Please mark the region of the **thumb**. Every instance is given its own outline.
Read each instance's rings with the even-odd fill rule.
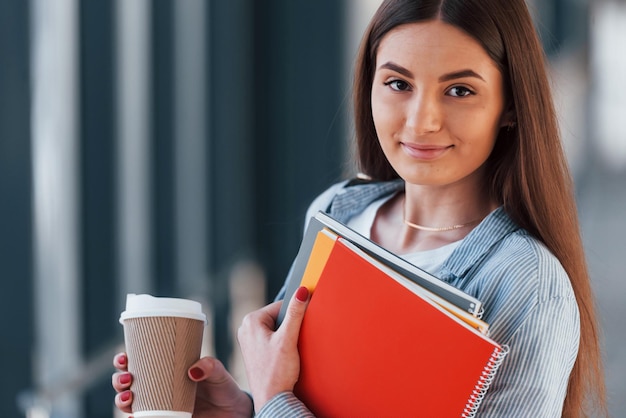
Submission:
[[[188,371],[188,374],[191,380],[198,382],[205,381],[211,384],[220,384],[229,379],[229,375],[221,361],[213,357],[203,357],[193,364]]]
[[[221,361],[213,357],[204,357],[192,365],[188,371],[188,375],[191,380],[198,383],[196,399],[196,410],[204,410],[209,408],[235,411],[243,407],[244,408],[250,405],[251,401],[248,395],[242,391],[238,384],[226,369]]]
[[[295,338],[297,339],[299,331],[309,299],[309,291],[305,286],[301,286],[294,294],[289,303],[289,305],[286,311],[285,318],[282,325],[279,327],[279,331],[282,330],[286,333],[291,334],[295,334]]]

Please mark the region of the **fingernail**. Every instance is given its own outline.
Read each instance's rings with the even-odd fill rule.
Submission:
[[[295,294],[296,299],[302,302],[306,302],[307,301],[309,296],[309,292],[307,288],[305,286],[300,286],[296,292],[296,296]]]
[[[126,402],[130,399],[131,395],[131,392],[129,391],[125,391],[120,394],[120,399],[122,402]]]
[[[125,365],[127,361],[126,355],[121,355],[118,357],[118,361],[120,365]]]
[[[197,367],[194,367],[189,370],[190,377],[191,376],[193,379],[197,380],[202,379],[204,376],[204,372],[201,368]]]
[[[128,373],[124,373],[119,376],[119,383],[125,385],[131,382],[131,375]]]

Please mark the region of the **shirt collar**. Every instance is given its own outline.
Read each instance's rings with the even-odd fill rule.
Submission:
[[[462,242],[444,263],[439,275],[440,279],[447,281],[451,281],[458,278],[463,278],[475,264],[479,262],[488,255],[489,251],[498,243],[508,235],[520,229],[506,213],[502,206],[496,209],[492,212],[464,238]]]
[[[499,242],[506,236],[519,229],[506,213],[503,207],[499,207],[491,213],[475,228],[464,238],[462,242],[445,262],[439,274],[440,280],[449,281],[464,277],[474,265],[485,257],[493,246]],[[380,198],[404,189],[404,181],[399,179],[394,181],[382,182],[358,182],[354,184],[349,183],[339,191],[332,201],[327,211],[330,215],[342,223],[346,223],[355,215],[362,212],[370,204]]]
[[[404,182],[401,179],[387,182],[370,182],[364,183],[360,182],[354,183],[349,183],[339,191],[332,201],[327,211],[330,215],[339,221],[345,223],[355,215],[362,212],[370,204],[376,200],[390,194],[395,193],[404,189]]]

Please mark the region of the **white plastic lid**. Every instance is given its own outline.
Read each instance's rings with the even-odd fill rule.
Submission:
[[[191,418],[192,414],[187,412],[171,411],[142,411],[138,412],[133,412],[133,416],[137,418]]]
[[[201,303],[187,299],[175,298],[156,297],[146,294],[128,294],[126,302],[126,310],[120,314],[120,323],[127,319],[142,317],[178,317],[195,319],[202,321],[206,324],[206,316],[202,311]]]

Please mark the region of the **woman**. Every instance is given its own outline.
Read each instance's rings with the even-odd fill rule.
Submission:
[[[360,167],[370,181],[344,182],[333,186],[310,205],[309,214],[324,209],[370,238],[483,301],[492,337],[511,348],[480,407],[479,416],[580,417],[592,412],[606,414],[597,325],[568,169],[560,141],[542,53],[524,0],[387,0],[381,5],[366,32],[357,61],[354,98],[357,141]],[[284,324],[273,333],[279,301],[247,316],[238,333],[257,416],[309,416],[307,408],[291,392],[300,372],[297,345],[298,331],[308,298],[307,289],[300,289],[292,300]],[[196,416],[241,416],[251,416],[252,403],[215,359],[205,357],[190,370],[190,377],[200,382]],[[132,377],[122,371],[113,377],[117,407],[128,412],[133,398],[128,390]],[[124,354],[116,357],[116,366],[124,371]]]

